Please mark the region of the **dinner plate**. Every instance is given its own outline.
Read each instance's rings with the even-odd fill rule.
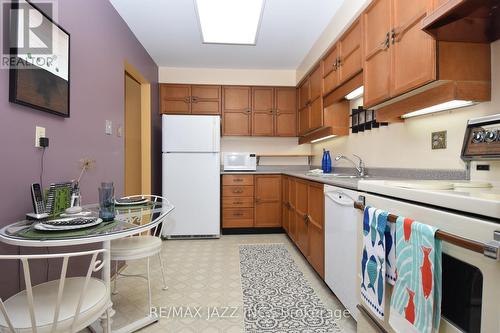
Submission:
[[[94,226],[99,224],[103,222],[102,218],[98,218],[98,219],[92,222],[84,224],[66,225],[53,225],[47,224],[43,222],[36,223],[33,227],[37,230],[42,231],[59,231],[74,230],[86,228]]]
[[[144,204],[148,202],[148,199],[146,198],[141,198],[143,199],[137,198],[136,200],[124,202],[124,201],[121,200],[129,200],[131,199],[124,198],[116,200],[115,201],[115,205],[120,206],[130,206]]]

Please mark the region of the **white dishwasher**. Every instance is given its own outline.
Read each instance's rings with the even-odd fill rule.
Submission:
[[[358,311],[356,307],[358,303],[358,294],[357,278],[358,258],[357,253],[358,233],[360,217],[360,212],[353,207],[354,201],[358,201],[359,193],[355,191],[327,185],[324,187],[325,205],[325,281],[330,288],[351,314],[356,321],[358,317]]]

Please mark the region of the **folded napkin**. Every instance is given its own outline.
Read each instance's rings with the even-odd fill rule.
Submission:
[[[386,258],[385,245],[386,239],[385,235],[388,213],[372,207],[366,207],[364,212],[363,229],[363,249],[361,265],[362,278],[361,289],[361,298],[370,310],[380,319],[384,319],[385,295],[385,277],[386,273],[385,256]]]
[[[441,241],[434,238],[437,229],[431,226],[419,223],[407,218],[399,217],[396,224],[396,257],[397,280],[395,284],[391,299],[389,323],[396,332],[413,333],[429,333],[436,332],[439,327],[441,307],[441,280],[442,276],[441,257]]]

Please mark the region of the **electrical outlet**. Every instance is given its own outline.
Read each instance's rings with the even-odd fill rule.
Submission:
[[[105,125],[105,134],[108,135],[112,135],[113,133],[112,125],[112,121],[108,120],[106,120]]]
[[[123,135],[123,126],[119,126],[117,130],[117,135],[118,137],[122,137]]]
[[[35,147],[37,148],[41,148],[40,143],[40,138],[45,137],[46,137],[46,129],[43,127],[36,126],[35,129]]]
[[[441,131],[437,132],[433,132],[431,136],[431,142],[432,148],[433,150],[438,149],[446,149],[447,147],[447,131]]]

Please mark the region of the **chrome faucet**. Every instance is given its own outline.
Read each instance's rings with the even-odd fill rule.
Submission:
[[[365,166],[363,161],[359,155],[353,154],[353,156],[359,159],[359,162],[357,163],[355,162],[351,159],[341,154],[339,154],[335,157],[335,161],[338,161],[342,159],[346,160],[353,164],[358,173],[359,178],[360,177],[364,177],[365,175]]]

